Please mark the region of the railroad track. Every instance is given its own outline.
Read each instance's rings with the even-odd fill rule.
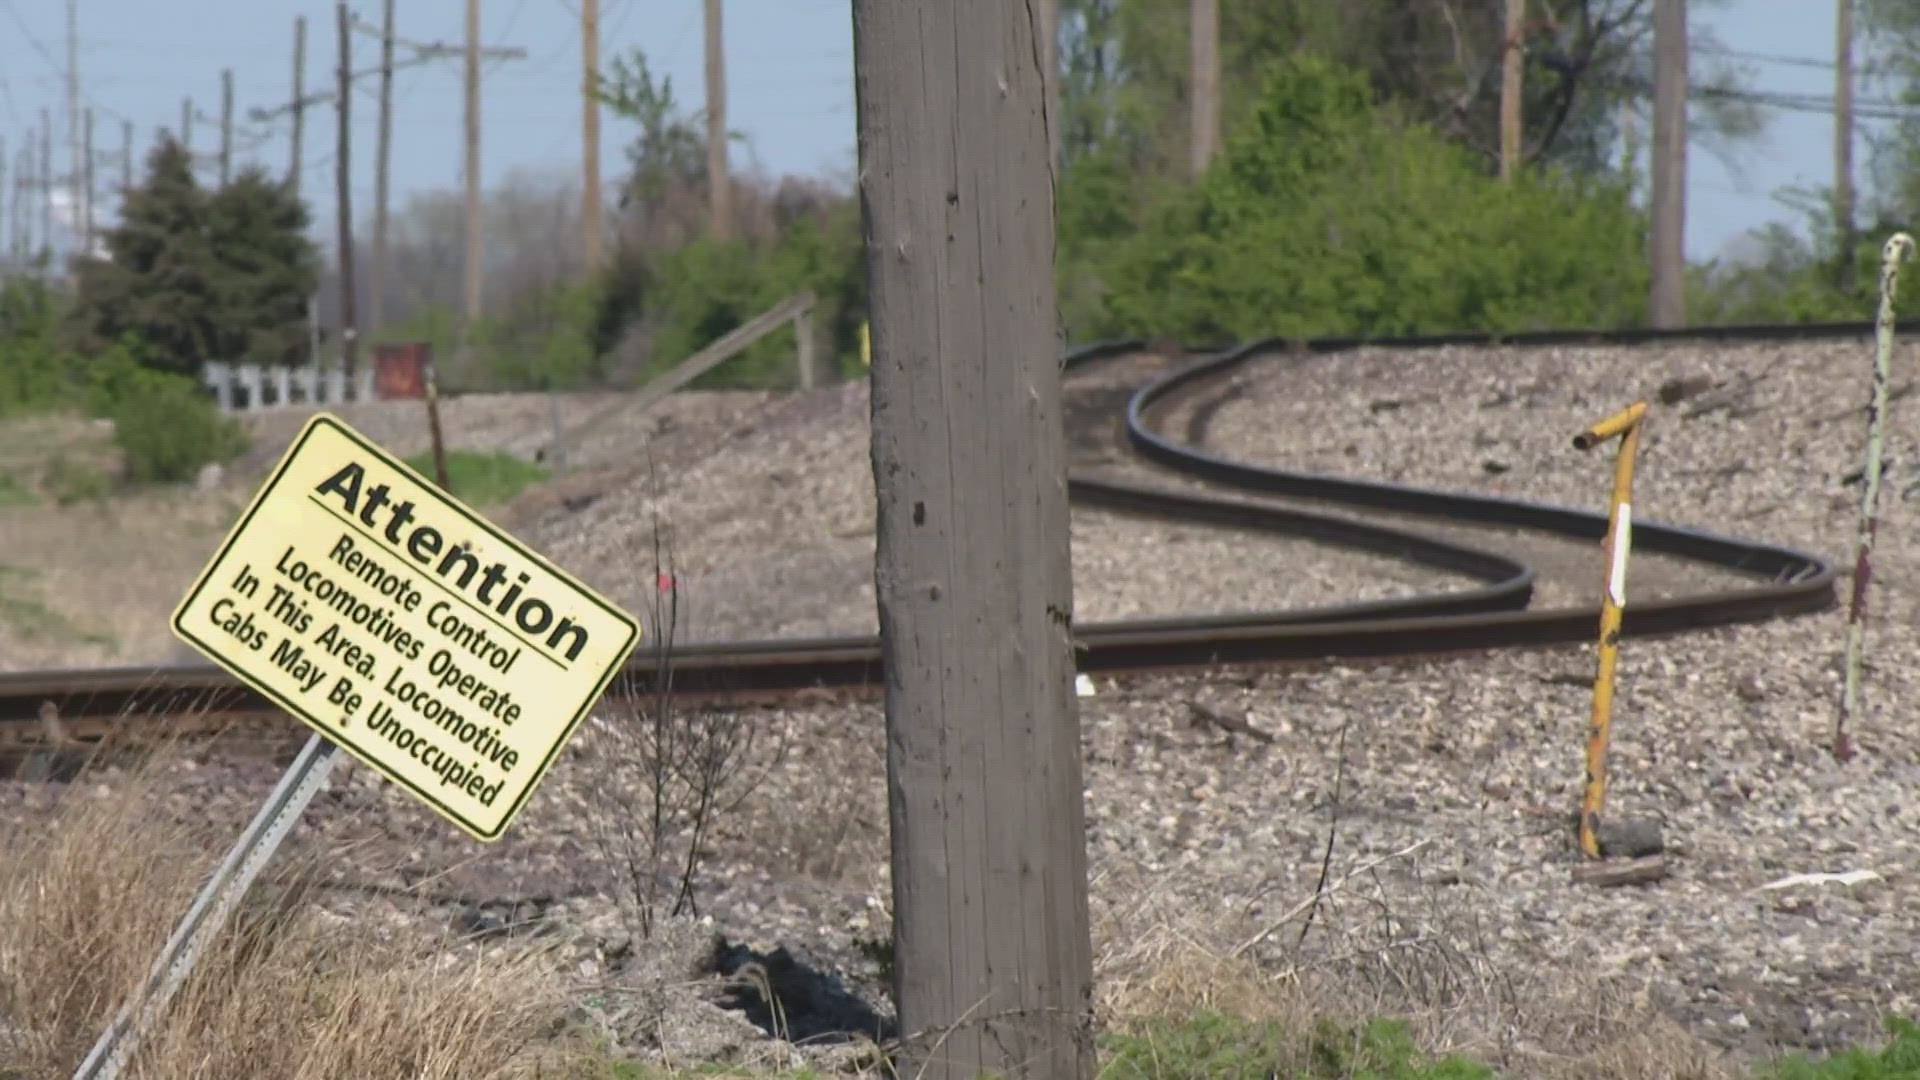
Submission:
[[[1220,457],[1167,432],[1182,405],[1246,365],[1374,347],[1412,348],[1495,343],[1483,334],[1396,340],[1266,341],[1203,352],[1108,401],[1125,409],[1110,421],[1069,408],[1070,424],[1111,423],[1132,454],[1206,486],[1202,491],[1075,469],[1069,487],[1075,504],[1314,540],[1429,566],[1469,580],[1470,585],[1443,592],[1341,605],[1226,615],[1194,615],[1083,624],[1075,630],[1080,671],[1113,674],[1228,664],[1391,658],[1585,642],[1597,632],[1598,604],[1534,608],[1535,567],[1467,542],[1487,527],[1596,546],[1607,528],[1604,515],[1558,506],[1268,468]],[[30,672],[0,675],[0,747],[61,739],[89,741],[129,727],[133,718],[166,717],[168,731],[276,712],[267,700],[210,665]],[[1634,551],[1736,574],[1745,584],[1638,600],[1626,611],[1623,632],[1632,637],[1822,611],[1835,602],[1833,568],[1816,556],[1771,544],[1647,521],[1634,522]],[[760,702],[810,691],[872,691],[882,675],[880,642],[871,636],[675,645],[670,656],[672,693],[699,701]],[[1682,340],[1802,340],[1872,332],[1867,324],[1719,328],[1679,332],[1551,333],[1500,338],[1508,345],[1632,344]],[[1073,376],[1108,365],[1120,370],[1152,351],[1144,341],[1117,341],[1082,347],[1062,361]],[[659,663],[643,646],[609,696],[652,694]],[[1430,523],[1424,531],[1388,521]]]

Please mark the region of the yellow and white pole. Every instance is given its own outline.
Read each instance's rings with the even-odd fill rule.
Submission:
[[[1604,806],[1607,776],[1606,763],[1617,662],[1617,652],[1625,601],[1625,576],[1631,540],[1631,511],[1633,471],[1647,405],[1643,400],[1574,437],[1574,447],[1585,451],[1617,437],[1621,438],[1610,505],[1608,529],[1602,545],[1607,569],[1602,598],[1598,663],[1591,719],[1587,740],[1585,790],[1579,832],[1581,848],[1589,858],[1599,858],[1598,816]]]

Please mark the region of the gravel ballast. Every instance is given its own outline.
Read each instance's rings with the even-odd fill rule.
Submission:
[[[1661,821],[1669,874],[1654,884],[1605,890],[1570,883],[1594,656],[1583,647],[1373,666],[1346,665],[1128,680],[1080,698],[1094,911],[1106,978],[1126,977],[1125,958],[1170,928],[1220,954],[1282,925],[1245,951],[1270,971],[1326,971],[1379,988],[1382,1002],[1461,1008],[1461,1037],[1485,1046],[1500,1029],[1538,1033],[1545,1012],[1599,980],[1713,1045],[1749,1055],[1878,1040],[1882,1016],[1920,1008],[1920,933],[1919,732],[1902,718],[1920,670],[1908,464],[1920,459],[1902,403],[1894,405],[1857,759],[1842,766],[1827,751],[1838,693],[1845,612],[1621,644],[1608,812]],[[1654,402],[1636,485],[1635,516],[1799,546],[1849,566],[1858,488],[1842,482],[1861,460],[1870,339],[1824,344],[1380,352],[1255,364],[1206,429],[1216,452],[1296,468],[1604,508],[1612,454],[1573,451],[1570,435],[1640,397]],[[824,701],[734,714],[764,736],[753,760],[765,777],[718,825],[700,908],[731,941],[801,950],[879,1003],[870,942],[888,934],[884,716],[875,700]],[[765,561],[768,591],[818,589],[797,606],[739,618],[748,625],[840,626],[871,610],[852,570],[778,573],[783,551],[810,550],[870,574],[870,489],[864,489],[864,393],[846,386],[805,425],[757,428],[689,467],[662,494],[691,596],[746,577],[747,552]],[[474,861],[475,847],[375,777],[348,765],[307,816],[303,843],[354,842],[340,875],[396,885],[427,880],[481,897],[560,896],[544,910],[580,937],[579,960],[600,980],[622,939],[593,837],[610,812],[607,728],[587,726],[507,839]],[[526,538],[629,603],[652,569],[626,570],[654,508],[630,494],[608,494],[582,511],[541,520]],[[180,771],[176,811],[240,825],[273,781],[271,766],[211,754]],[[1189,598],[1220,565],[1171,557],[1165,533],[1095,572],[1132,580],[1161,565],[1170,576],[1137,586],[1156,614],[1203,609]],[[1324,568],[1329,598],[1347,599],[1324,552],[1259,553],[1221,543],[1254,569],[1220,593],[1241,596],[1278,566]],[[1076,582],[1082,619],[1129,611],[1125,580]],[[1733,389],[1728,406],[1683,419],[1714,390],[1659,405],[1661,385],[1689,375]],[[0,814],[29,821],[49,789],[13,783],[0,788]],[[732,1012],[687,1040],[747,1055]],[[1332,832],[1331,894],[1300,935]],[[1868,880],[1768,886],[1795,874],[1873,871]],[[1075,513],[1076,536],[1140,530]],[[399,920],[400,901],[362,897],[353,902]],[[1482,466],[1491,448],[1511,467],[1493,477]],[[111,793],[111,775],[68,790]],[[410,919],[451,918],[445,905]]]

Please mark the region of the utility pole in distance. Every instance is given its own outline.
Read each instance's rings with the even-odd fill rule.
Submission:
[[[40,174],[39,193],[41,197],[42,235],[45,250],[51,257],[54,247],[53,216],[52,210],[54,190],[52,164],[53,158],[52,123],[49,110],[44,107],[41,111],[42,143],[39,160]]]
[[[302,159],[302,145],[304,110],[303,87],[306,34],[306,17],[298,16],[295,20],[295,39],[293,63],[291,161],[289,173],[289,182],[296,198],[299,192],[303,164]]]
[[[354,385],[357,365],[357,326],[355,316],[355,284],[353,254],[353,221],[351,207],[349,162],[351,79],[348,9],[345,0],[337,0],[337,13],[339,48],[339,65],[336,95],[338,123],[337,150],[337,221],[340,277],[339,294],[339,334],[342,351],[342,369],[349,389]]]
[[[471,348],[475,327],[482,314],[482,230],[480,156],[480,84],[479,61],[480,11],[479,0],[466,0],[465,80],[465,247],[464,315],[461,338],[461,351],[464,357]]]
[[[1651,205],[1651,255],[1650,322],[1654,329],[1679,329],[1685,325],[1684,236],[1687,139],[1686,129],[1688,64],[1686,0],[1654,0],[1654,121]]]
[[[375,204],[371,242],[372,254],[369,270],[369,303],[368,326],[376,334],[382,326],[384,303],[384,275],[387,251],[389,176],[390,162],[395,0],[384,0],[383,9],[378,129],[375,171]]]
[[[731,236],[733,228],[732,197],[727,140],[727,96],[724,53],[723,17],[723,0],[705,0],[705,56],[707,135],[707,168],[710,204],[710,229],[717,238],[725,239]]]
[[[1519,168],[1522,153],[1525,10],[1526,0],[1506,0],[1505,36],[1500,111],[1500,178],[1509,182]]]
[[[1090,1078],[1094,1068],[1084,812],[1071,622],[1072,601],[1066,473],[1056,336],[1055,229],[1035,20],[1027,0],[981,0],[964,6],[853,0],[857,125],[872,333],[872,460],[877,493],[876,593],[885,674],[896,997],[905,1043],[901,1074],[941,1080],[980,1076]]]
[[[1191,0],[1190,9],[1190,172],[1196,179],[1206,171],[1214,155],[1220,136],[1219,86],[1220,82],[1218,0]]]
[[[219,157],[219,175],[220,183],[223,187],[229,183],[231,166],[233,93],[232,71],[229,67],[221,72],[222,90],[221,134]]]
[[[1855,201],[1852,164],[1854,127],[1852,42],[1853,36],[1853,0],[1836,0],[1836,36],[1834,149],[1835,189],[1834,209],[1839,273],[1839,288],[1850,293],[1855,283],[1853,248]]]
[[[81,200],[78,209],[82,242],[81,253],[90,256],[93,249],[95,233],[94,218],[93,109],[88,107],[83,110],[82,165],[82,175],[78,183]]]
[[[601,248],[600,138],[598,14],[597,0],[581,0],[583,63],[583,165],[582,238],[583,271],[589,275],[600,265]]]

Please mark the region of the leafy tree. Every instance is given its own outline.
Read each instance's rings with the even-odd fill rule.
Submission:
[[[1112,245],[1100,270],[1106,291],[1093,336],[1172,334],[1188,340],[1244,339],[1267,336],[1388,335],[1478,330],[1506,331],[1630,325],[1641,320],[1646,300],[1645,222],[1618,181],[1544,169],[1524,174],[1507,186],[1486,175],[1470,152],[1376,98],[1365,75],[1304,55],[1277,63],[1248,122],[1230,137],[1222,160],[1200,182],[1159,206],[1138,235]]]
[[[802,216],[772,243],[704,237],[659,258],[649,299],[649,317],[657,328],[652,348],[652,369],[664,370],[796,292],[810,289],[816,296],[815,322],[825,362],[844,371],[857,370],[859,322],[864,318],[866,284],[858,206],[848,199],[823,215]],[[792,379],[794,343],[788,333],[774,333],[694,383],[701,387],[788,385]]]
[[[1377,97],[1475,153],[1489,171],[1497,165],[1501,71],[1505,42],[1505,0],[1220,0],[1223,125],[1230,131],[1247,117],[1258,101],[1261,72],[1274,59],[1303,53],[1321,56],[1366,73]],[[1115,145],[1134,167],[1158,173],[1183,168],[1188,143],[1189,5],[1165,0],[1062,0],[1064,148],[1070,159]],[[1605,169],[1618,112],[1650,94],[1652,0],[1562,0],[1530,7],[1535,13],[1526,28],[1526,151],[1530,160],[1589,172]],[[1692,104],[1695,135],[1729,148],[1759,133],[1762,119],[1755,106],[1720,92],[1738,88],[1738,71],[1707,50],[1695,50],[1691,78],[1705,90]],[[1715,43],[1696,17],[1689,36],[1697,47]],[[1727,0],[1696,0],[1694,9],[1723,5]]]

